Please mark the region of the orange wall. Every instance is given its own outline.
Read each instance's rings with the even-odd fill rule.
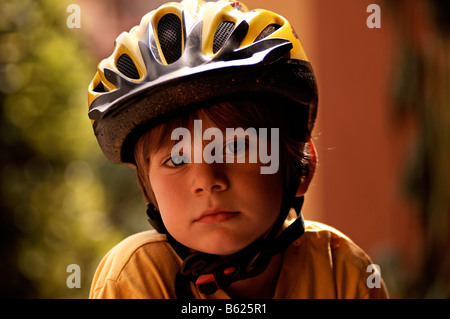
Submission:
[[[395,66],[395,42],[393,26],[386,8],[381,1],[323,0],[316,2],[316,16],[317,38],[315,43],[320,95],[319,128],[316,132],[318,149],[321,156],[321,165],[319,172],[318,190],[323,201],[321,219],[346,233],[373,256],[380,249],[399,249],[413,255],[414,236],[417,230],[412,219],[413,213],[402,197],[400,190],[400,176],[407,139],[395,127],[391,117],[392,113],[391,91]],[[366,19],[371,14],[366,12],[367,6],[372,3],[378,3],[381,9],[382,29],[369,29],[366,24]]]

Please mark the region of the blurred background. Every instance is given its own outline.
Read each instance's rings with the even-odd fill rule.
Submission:
[[[344,232],[366,251],[379,266],[392,298],[450,298],[450,2],[443,0],[367,0],[363,1],[345,0],[245,0],[250,9],[265,8],[285,16],[296,29],[317,75],[319,87],[319,115],[313,138],[319,154],[319,166],[305,202],[304,215],[308,219],[324,222]],[[167,1],[153,0],[75,0],[71,1],[49,0],[0,0],[0,51],[0,296],[4,298],[87,298],[95,269],[106,252],[128,235],[151,228],[146,220],[144,203],[135,181],[135,172],[129,168],[109,164],[97,144],[87,114],[87,86],[94,75],[97,63],[112,53],[114,40],[121,33],[138,24],[143,15]],[[70,264],[79,264],[81,272],[81,288],[67,288],[66,279],[72,274],[66,270]],[[366,12],[369,4],[379,4],[382,28],[368,28],[367,21],[372,12]],[[80,28],[69,28],[74,11],[70,4],[77,4],[80,11]]]

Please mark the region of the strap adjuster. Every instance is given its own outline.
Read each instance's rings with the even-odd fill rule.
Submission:
[[[220,287],[219,283],[217,282],[216,277],[215,275],[211,273],[212,274],[204,274],[199,276],[196,281],[196,286],[198,291],[203,294],[212,294],[216,292]],[[229,276],[233,274],[236,270],[234,267],[226,268],[223,272],[224,275]]]
[[[213,274],[205,274],[200,276],[199,276],[196,282],[196,286],[198,291],[204,294],[212,294],[216,292],[219,288],[219,287]]]

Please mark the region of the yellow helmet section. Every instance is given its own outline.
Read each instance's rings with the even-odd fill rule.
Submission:
[[[181,22],[182,31],[181,50],[184,51],[185,37],[195,22],[202,21],[202,50],[204,55],[210,57],[219,53],[213,49],[216,33],[220,25],[225,22],[235,26],[244,20],[249,24],[249,31],[241,43],[240,47],[244,47],[255,42],[265,29],[272,26],[272,33],[268,34],[265,38],[282,38],[290,41],[293,46],[289,54],[291,59],[309,61],[297,36],[289,22],[281,16],[270,11],[261,9],[249,10],[242,2],[229,1],[206,2],[202,0],[185,0],[179,3],[171,2],[163,5],[145,15],[138,26],[133,27],[129,32],[124,32],[116,39],[114,51],[111,56],[98,63],[97,72],[88,89],[88,99],[89,105],[104,92],[109,92],[117,88],[105,78],[104,69],[108,68],[120,72],[117,67],[119,57],[125,54],[129,56],[134,64],[139,75],[139,78],[132,78],[128,80],[139,83],[145,75],[146,69],[138,44],[145,36],[147,27],[153,28],[161,64],[169,64],[165,56],[158,30],[160,20],[169,14],[177,16]]]

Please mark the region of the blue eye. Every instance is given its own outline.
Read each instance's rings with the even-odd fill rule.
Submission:
[[[225,153],[228,154],[238,154],[245,150],[246,146],[246,142],[245,141],[241,141],[237,140],[239,141],[233,141],[225,145]]]
[[[181,166],[187,163],[189,163],[189,159],[185,156],[181,155],[176,155],[171,157],[164,163],[164,164],[171,167],[176,167]]]

